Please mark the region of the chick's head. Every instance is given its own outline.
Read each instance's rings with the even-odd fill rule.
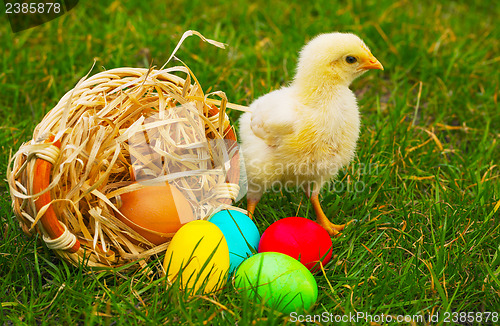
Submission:
[[[383,70],[383,66],[372,54],[367,46],[358,36],[348,33],[337,33],[321,34],[317,36],[304,46],[300,53],[295,82],[311,86],[320,83],[322,87],[326,84],[336,84],[349,86],[353,80],[361,75],[370,69],[379,69]]]

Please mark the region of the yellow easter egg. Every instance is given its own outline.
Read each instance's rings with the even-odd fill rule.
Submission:
[[[217,291],[222,288],[226,280],[229,267],[230,266],[228,245],[221,230],[213,223],[203,220],[197,220],[188,223],[181,227],[172,239],[166,252],[164,263],[164,267],[169,281],[173,282],[180,276],[179,282],[182,289],[194,294],[201,288],[202,293],[208,293]]]

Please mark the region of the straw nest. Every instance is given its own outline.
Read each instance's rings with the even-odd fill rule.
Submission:
[[[39,233],[47,245],[63,258],[75,264],[83,263],[91,267],[115,267],[137,261],[143,265],[146,259],[165,250],[170,242],[155,246],[119,219],[120,195],[159,182],[168,181],[183,192],[198,219],[206,219],[213,212],[230,204],[239,194],[239,157],[235,134],[226,114],[227,100],[222,91],[205,95],[201,86],[187,66],[165,69],[119,68],[98,73],[89,78],[85,77],[71,90],[65,94],[59,102],[43,119],[35,129],[32,140],[22,145],[12,158],[7,172],[14,212],[27,234]],[[174,234],[157,234],[170,239]],[[181,73],[187,77],[182,78],[172,73]]]

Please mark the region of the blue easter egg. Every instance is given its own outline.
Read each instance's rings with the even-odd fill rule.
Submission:
[[[209,221],[215,224],[223,233],[228,245],[230,257],[230,274],[248,257],[257,251],[258,246],[260,239],[260,235],[256,225],[247,215],[235,210],[224,210],[218,212],[211,217]]]

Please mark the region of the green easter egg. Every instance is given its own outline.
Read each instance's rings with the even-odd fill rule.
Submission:
[[[296,311],[303,311],[307,310],[313,306],[317,299],[318,293],[318,287],[313,275],[303,264],[291,257],[282,253],[272,252],[264,252],[255,255],[245,260],[239,267],[235,275],[235,285],[253,299],[264,300],[267,305],[286,314]]]

